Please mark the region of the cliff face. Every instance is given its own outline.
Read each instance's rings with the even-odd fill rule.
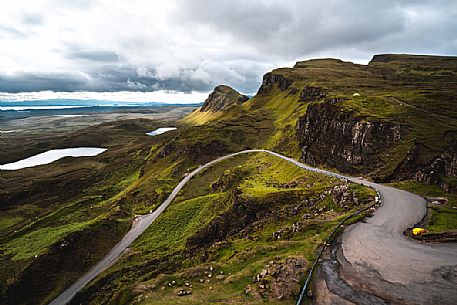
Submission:
[[[422,167],[417,166],[417,161],[418,157],[416,152],[412,153],[406,161],[404,165],[406,167],[415,168],[413,178],[417,181],[424,183],[440,185],[446,192],[457,193],[457,142],[455,142],[450,144],[447,150],[428,164]],[[405,177],[399,177],[400,179]]]
[[[199,124],[217,124],[219,117],[232,128],[238,125],[240,129],[255,125],[257,130],[264,128],[268,130],[259,140],[262,146],[301,159],[310,164],[327,166],[352,174],[365,174],[382,181],[394,181],[410,179],[441,185],[445,190],[457,191],[457,109],[455,102],[457,98],[457,57],[383,54],[375,56],[367,66],[333,59],[320,59],[297,62],[293,68],[279,68],[265,74],[256,96],[242,107],[232,107],[248,99],[232,89],[221,86],[216,88],[199,111],[194,111],[188,121]]]
[[[299,147],[290,154],[310,164],[327,166],[352,174],[366,174],[377,180],[392,181],[414,179],[420,182],[436,184],[449,191],[457,192],[457,108],[455,104],[457,97],[457,57],[383,54],[375,56],[368,65],[360,65],[333,59],[321,59],[299,62],[292,68],[280,68],[266,74],[263,78],[262,84],[252,104],[255,110],[256,100],[261,107],[274,110],[277,116],[275,124],[279,141],[272,145],[273,149],[289,153],[285,147]]]
[[[297,124],[297,134],[302,151],[301,159],[305,162],[315,165],[326,165],[344,172],[355,173],[366,172],[374,168],[380,161],[379,156],[401,141],[407,132],[407,127],[397,123],[378,121],[368,121],[361,118],[355,117],[353,113],[345,111],[338,105],[339,99],[329,99],[322,103],[309,105],[305,116],[301,117]]]
[[[262,83],[259,89],[257,94],[265,94],[269,92],[274,85],[277,85],[280,91],[286,91],[290,86],[293,82],[292,80],[285,77],[283,75],[272,72],[268,72],[270,73],[266,73],[263,77]]]
[[[205,101],[200,110],[202,112],[213,112],[224,111],[234,105],[239,105],[245,102],[250,99],[245,95],[243,95],[238,92],[230,87],[225,85],[218,85]]]

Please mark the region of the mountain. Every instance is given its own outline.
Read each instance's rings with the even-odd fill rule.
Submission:
[[[232,88],[228,86],[224,85],[218,85],[205,101],[200,110],[202,112],[206,112],[211,111],[209,112],[225,111],[231,107],[235,105],[240,105],[245,102],[249,99],[249,97],[241,94]]]
[[[200,108],[198,108],[191,114],[185,118],[185,121],[190,123],[197,124],[201,124],[214,119],[220,116],[223,112],[228,112],[234,107],[240,106],[244,103],[249,100],[249,97],[241,94],[232,88],[226,85],[219,85],[213,90]]]
[[[322,165],[355,175],[369,175],[375,180],[384,182],[411,179],[421,182],[439,184],[447,191],[456,190],[457,152],[457,57],[383,54],[374,56],[368,65],[360,65],[335,59],[320,59],[297,62],[293,68],[279,68],[266,74],[256,96],[237,109],[233,109],[218,118],[218,122],[208,119],[207,124],[219,125],[221,121],[237,124],[248,116],[262,118],[268,116],[274,127],[263,146],[284,152],[313,165]]]
[[[266,74],[256,95],[249,99],[227,86],[217,86],[203,105],[179,121],[121,120],[70,132],[59,136],[34,134],[23,138],[1,138],[8,149],[2,155],[7,160],[12,161],[54,148],[88,146],[109,148],[106,152],[93,158],[66,158],[42,167],[5,172],[0,175],[0,212],[0,304],[47,304],[106,254],[142,216],[156,210],[183,178],[200,166],[221,156],[251,148],[267,148],[310,164],[389,183],[425,196],[445,196],[449,203],[430,207],[430,213],[422,224],[429,232],[423,239],[455,239],[457,228],[456,206],[457,156],[457,57],[389,55],[375,55],[369,65],[360,65],[335,59],[320,59],[297,62],[293,67],[276,69]],[[236,304],[294,304],[307,267],[311,265],[318,250],[337,223],[355,211],[372,204],[376,195],[372,189],[306,171],[275,157],[257,153],[229,158],[204,170],[193,177],[163,214],[130,246],[116,263],[101,274],[77,295],[71,304],[177,304],[203,304],[217,302]],[[178,129],[153,137],[147,136],[146,132],[165,126],[174,126]]]

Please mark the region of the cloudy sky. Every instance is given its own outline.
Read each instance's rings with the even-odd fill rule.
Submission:
[[[46,90],[70,92],[75,91],[174,91],[184,93],[207,93],[218,83],[228,84],[245,93],[253,93],[257,90],[263,74],[275,67],[291,65],[297,60],[319,57],[334,57],[366,64],[375,53],[404,53],[457,55],[457,0],[420,1],[416,0],[395,1],[391,0],[314,0],[178,0],[156,1],[148,0],[2,0],[0,12],[0,92],[29,92]]]

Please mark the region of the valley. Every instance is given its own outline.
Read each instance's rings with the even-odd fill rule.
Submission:
[[[361,222],[347,228],[332,244],[336,254],[327,253],[323,261],[339,261],[340,277],[355,290],[395,304],[451,304],[455,297],[446,285],[453,285],[456,263],[451,255],[454,243],[428,247],[402,234],[419,222],[429,231],[418,239],[425,240],[445,235],[447,240],[454,241],[456,234],[457,124],[456,91],[457,59],[449,57],[400,55],[378,55],[367,66],[331,59],[300,61],[292,68],[283,68],[267,73],[256,95],[249,99],[227,86],[218,87],[201,107],[167,117],[130,117],[65,129],[60,133],[2,134],[1,164],[16,161],[47,150],[71,147],[105,147],[107,151],[94,157],[64,158],[50,164],[13,171],[0,171],[0,275],[0,304],[48,304],[110,251],[135,224],[139,224],[156,211],[182,179],[201,166],[220,157],[251,149],[267,149],[319,169],[325,168],[341,176],[362,177],[344,180],[300,168],[288,161],[261,151],[232,156],[195,173],[162,214],[122,253],[119,260],[86,285],[69,304],[263,304],[294,304],[307,271],[323,242],[340,220],[355,211],[372,204],[377,193],[359,182],[385,191],[384,205],[357,218]],[[309,301],[323,300],[324,292],[336,302],[348,302],[355,299],[322,282],[329,275],[319,268]],[[394,268],[410,268],[406,248],[416,261],[427,262],[415,268],[418,275],[444,274],[442,278],[431,278],[434,287],[424,291],[421,283],[411,282],[411,272],[396,278]],[[422,219],[427,210],[425,201],[418,196],[395,190],[406,197],[390,197],[391,188],[376,183],[384,183],[426,196],[448,198],[446,204],[430,206],[427,218]],[[169,126],[177,128],[151,137],[145,133]],[[433,252],[438,258],[443,248],[443,260],[427,261]],[[401,289],[387,285],[396,279],[405,287]],[[358,240],[372,240],[372,246],[360,246]],[[392,251],[386,257],[372,258],[386,250]],[[412,292],[427,291],[430,298]],[[405,201],[406,209],[394,206]],[[417,209],[408,205],[417,203]]]

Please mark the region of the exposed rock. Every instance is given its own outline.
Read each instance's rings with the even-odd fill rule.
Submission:
[[[457,193],[457,186],[455,182],[454,182],[457,177],[457,142],[453,142],[449,147],[449,148],[438,157],[432,160],[428,165],[424,167],[418,168],[414,176],[414,179],[419,182],[431,184],[437,184],[441,186],[446,192]],[[412,164],[418,164],[414,157],[410,159]]]
[[[291,225],[292,226],[287,226],[283,228],[276,230],[278,231],[273,232],[273,239],[290,239],[293,235],[293,234],[302,230],[303,229],[301,224],[298,222],[296,222]]]
[[[299,91],[298,89],[293,87],[289,87],[289,92],[288,90],[287,96],[292,96],[298,93]]]
[[[190,295],[192,294],[192,290],[188,289],[180,289],[177,294],[179,296],[183,296]]]
[[[243,228],[245,228],[251,223],[258,219],[257,211],[260,212],[260,208],[254,204],[250,203],[247,199],[241,196],[241,190],[236,189],[230,193],[230,194],[233,205],[231,209],[225,213],[217,217],[205,227],[198,232],[187,241],[187,248],[192,251],[202,247],[207,246],[223,239],[229,235],[238,232]]]
[[[259,89],[257,94],[263,94],[268,92],[273,86],[273,85],[277,85],[280,90],[282,91],[286,91],[293,82],[292,80],[286,78],[282,75],[278,74],[274,74],[273,72],[269,72],[263,76],[263,79],[262,84]]]
[[[354,193],[349,191],[348,185],[338,185],[333,187],[332,191],[334,204],[342,208],[346,211],[350,209],[353,205],[357,205],[358,204],[358,200]]]
[[[300,96],[300,102],[309,102],[318,100],[322,99],[326,97],[326,93],[323,88],[309,86],[305,86],[303,90],[301,91]]]
[[[354,116],[351,112],[345,111],[337,104],[338,100],[332,99],[320,104],[314,104],[310,105],[305,116],[300,118],[297,125],[297,132],[302,150],[301,160],[314,165],[323,164],[349,173],[360,172],[359,167],[376,168],[379,163],[380,154],[401,141],[407,132],[407,128],[403,124],[384,121],[368,121],[362,118]]]
[[[450,146],[449,150],[445,151],[442,156],[443,160],[444,160],[445,172],[448,177],[457,178],[457,141]]]
[[[268,268],[264,269],[254,277],[254,282],[257,283],[257,287],[260,293],[265,293],[269,295],[269,297],[280,300],[294,299],[298,294],[300,290],[300,280],[304,273],[305,272],[306,262],[303,258],[288,258],[282,263],[278,264],[272,261],[270,263]]]
[[[252,287],[249,285],[247,285],[244,291],[244,293],[248,295],[251,294],[252,290]]]
[[[402,180],[413,179],[419,182],[429,184],[436,184],[442,187],[446,192],[457,193],[457,186],[454,181],[457,176],[457,142],[454,142],[441,154],[430,160],[424,157],[422,152],[427,149],[415,143],[411,150],[408,152],[406,158],[397,167],[394,173],[385,180]]]
[[[201,108],[200,112],[211,112],[224,111],[234,105],[239,105],[249,100],[249,97],[241,94],[235,90],[228,86],[224,85],[218,85],[205,101]]]

